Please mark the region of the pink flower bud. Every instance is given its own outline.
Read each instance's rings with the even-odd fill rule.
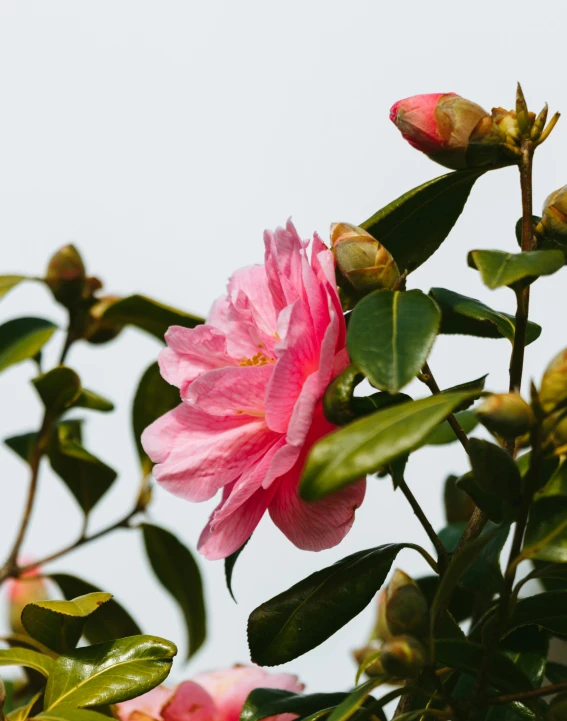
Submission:
[[[480,106],[454,93],[436,93],[410,97],[395,103],[390,112],[390,117],[405,138],[412,146],[428,155],[431,159],[449,168],[456,169],[496,164],[503,161],[499,156],[500,134],[495,130],[492,117]],[[471,145],[475,146],[474,153],[468,152]],[[485,146],[478,153],[478,145]]]

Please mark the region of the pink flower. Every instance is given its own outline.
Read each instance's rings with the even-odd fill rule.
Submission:
[[[309,260],[306,251],[308,243],[301,240],[290,220],[285,228],[265,233],[265,264],[240,269],[229,280],[227,295],[216,301],[206,324],[193,329],[172,326],[166,334],[167,347],[159,357],[162,376],[180,389],[182,403],[148,427],[142,437],[143,446],[156,465],[153,473],[158,482],[171,492],[193,502],[207,501],[222,488],[222,499],[201,536],[198,548],[208,559],[228,557],[248,539],[267,509],[278,528],[299,548],[317,551],[338,544],[352,526],[355,512],[364,498],[365,481],[360,481],[319,502],[307,504],[298,497],[297,488],[306,453],[314,442],[334,428],[323,416],[321,400],[327,384],[348,365],[345,345],[346,329],[335,283],[333,255],[315,234]]]
[[[238,721],[243,705],[250,692],[257,688],[276,688],[299,693],[304,689],[295,676],[283,673],[272,675],[259,667],[237,666],[230,669],[200,674],[192,681],[187,681],[172,689],[161,686],[135,699],[117,705],[117,710],[120,721],[143,721],[148,718],[157,721]],[[271,718],[278,721],[289,721],[296,717],[290,714],[283,714]]]
[[[454,93],[435,93],[414,96],[395,102],[390,111],[390,118],[396,125],[404,138],[414,147],[426,153],[440,150],[443,146],[443,142],[437,131],[437,124],[435,113],[439,100],[446,95],[454,96]]]

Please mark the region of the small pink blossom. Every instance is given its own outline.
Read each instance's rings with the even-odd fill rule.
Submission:
[[[433,93],[413,96],[396,102],[390,110],[390,118],[396,125],[404,137],[412,146],[425,153],[430,153],[442,149],[444,145],[443,141],[438,132],[438,127],[435,112],[440,99],[446,95],[454,97],[455,93]]]
[[[349,530],[366,491],[362,480],[316,503],[305,504],[297,495],[298,481],[309,447],[334,428],[323,416],[321,400],[327,384],[348,365],[345,323],[336,287],[333,256],[316,234],[313,240],[310,260],[306,251],[308,243],[301,240],[290,220],[285,227],[264,234],[265,263],[236,271],[229,281],[227,294],[215,302],[206,324],[192,329],[172,326],[166,334],[167,347],[158,358],[163,378],[180,389],[182,403],[148,427],[142,437],[143,446],[156,465],[153,472],[158,482],[171,492],[192,502],[206,501],[222,489],[222,499],[201,536],[198,549],[209,559],[226,558],[245,543],[267,510],[275,524],[299,548],[318,551],[338,544]]]
[[[275,688],[300,693],[304,687],[295,676],[283,673],[271,674],[260,668],[251,666],[236,666],[230,669],[199,674],[191,681],[183,682],[173,689],[160,686],[137,698],[117,705],[117,710],[120,721],[142,721],[150,719],[157,721],[238,721],[243,705],[251,691],[257,688]],[[283,714],[270,718],[274,721],[290,721],[296,717],[290,714]]]

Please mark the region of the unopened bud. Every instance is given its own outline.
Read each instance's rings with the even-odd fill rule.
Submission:
[[[555,356],[549,364],[544,372],[539,393],[539,401],[544,411],[548,412],[552,411],[555,407],[567,400],[567,348]]]
[[[513,439],[526,433],[535,421],[535,417],[531,408],[521,397],[518,393],[511,392],[500,394],[493,394],[487,398],[475,409],[475,413],[481,422],[489,431],[506,439]]]
[[[386,672],[397,678],[413,678],[417,677],[423,668],[426,662],[426,651],[422,643],[415,638],[405,635],[394,636],[382,645],[380,658],[382,666]]]
[[[46,600],[49,595],[45,584],[42,578],[38,576],[37,569],[32,569],[21,575],[21,579],[16,579],[9,581],[8,589],[9,607],[9,622],[11,630],[15,633],[28,634],[21,623],[21,615],[24,607],[30,603]]]
[[[446,519],[448,524],[464,522],[468,522],[475,509],[476,505],[469,495],[457,486],[458,476],[450,475],[446,480],[444,490],[444,502]]]
[[[545,201],[543,208],[541,221],[538,227],[543,230],[545,236],[560,243],[567,244],[567,185],[550,194]]]
[[[387,589],[383,588],[378,595],[378,607],[377,618],[372,637],[381,641],[385,641],[389,639],[391,635],[386,618],[387,596]]]
[[[102,344],[114,339],[122,330],[124,325],[105,319],[104,314],[108,308],[120,299],[118,296],[109,296],[100,297],[90,309],[85,334],[85,339],[92,344]]]
[[[397,568],[394,573],[386,592],[386,621],[389,632],[393,635],[398,635],[408,633],[419,635],[427,633],[429,622],[429,611],[427,601],[417,584],[405,573]]]
[[[369,677],[373,677],[381,675],[384,673],[384,669],[378,656],[382,643],[376,640],[372,640],[364,647],[353,651],[353,656],[358,665],[364,669],[364,673]],[[375,659],[369,664],[371,658]]]
[[[490,166],[502,163],[500,148],[502,142],[490,114],[478,105],[454,93],[437,93],[415,96],[399,101],[391,108],[390,117],[408,142],[433,160],[448,168],[455,169]]]
[[[45,280],[57,301],[68,308],[73,305],[82,297],[85,278],[85,268],[80,254],[73,245],[66,245],[54,254],[48,265]]]
[[[331,227],[331,244],[338,270],[359,297],[381,288],[392,288],[400,277],[400,272],[392,255],[371,235],[360,227],[346,223],[333,223]]]
[[[545,721],[566,721],[567,717],[567,694],[563,694],[553,698],[545,715]]]

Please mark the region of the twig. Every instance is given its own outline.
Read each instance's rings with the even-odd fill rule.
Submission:
[[[468,446],[469,440],[467,435],[454,414],[452,413],[447,418],[447,420],[464,449],[468,454]],[[441,391],[435,379],[427,362],[423,365],[423,374],[421,379],[427,386],[433,395],[437,395],[441,393]]]
[[[503,705],[518,701],[523,701],[554,694],[567,690],[567,682],[562,682],[557,684],[546,686],[538,689],[493,697],[488,697],[487,701],[489,705]]]

